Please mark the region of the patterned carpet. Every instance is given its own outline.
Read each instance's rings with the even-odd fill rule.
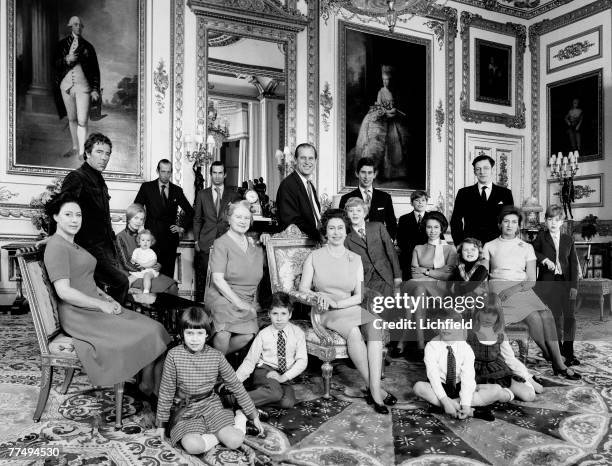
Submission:
[[[31,419],[37,401],[40,376],[37,346],[29,315],[15,316],[0,315],[0,464],[89,465],[228,465],[253,464],[330,465],[469,465],[488,464],[501,465],[520,464],[529,465],[612,464],[612,432],[609,427],[612,404],[612,341],[606,337],[612,330],[612,318],[600,323],[595,309],[586,308],[579,313],[579,335],[589,336],[593,340],[576,343],[583,381],[572,383],[553,376],[549,365],[537,357],[536,348],[530,348],[529,368],[545,379],[546,391],[532,403],[515,402],[495,407],[496,420],[490,423],[475,419],[459,421],[428,413],[425,405],[415,400],[410,387],[425,377],[423,365],[397,358],[387,369],[384,385],[401,400],[387,416],[377,414],[360,398],[362,384],[355,370],[340,363],[334,367],[333,399],[327,400],[321,397],[322,384],[316,363],[294,385],[300,402],[294,409],[272,411],[265,438],[248,437],[245,449],[234,451],[219,447],[205,455],[192,457],[153,436],[154,415],[148,404],[127,393],[124,399],[124,428],[120,431],[113,430],[114,396],[112,390],[92,390],[86,375],[76,375],[67,394],[62,396],[57,391],[64,375],[56,373],[53,388],[40,424]],[[34,448],[42,446],[60,448],[60,457],[38,458],[17,458],[9,456],[11,448]]]

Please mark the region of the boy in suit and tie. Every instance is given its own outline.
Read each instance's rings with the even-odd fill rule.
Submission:
[[[547,230],[540,232],[533,243],[539,270],[537,281],[536,291],[540,297],[551,310],[555,318],[561,353],[566,359],[564,363],[568,366],[581,364],[574,356],[573,341],[575,336],[576,324],[574,312],[577,294],[578,272],[578,261],[573,238],[569,235],[560,232],[564,221],[563,208],[557,205],[552,205],[547,208],[545,215],[545,222]]]
[[[145,228],[151,231],[157,241],[154,249],[157,254],[161,268],[159,272],[173,279],[176,259],[176,253],[179,242],[180,235],[185,231],[185,227],[177,225],[177,215],[179,206],[184,212],[189,224],[193,216],[193,209],[183,192],[182,188],[170,182],[172,174],[172,163],[166,159],[162,159],[157,164],[158,179],[143,183],[138,192],[134,202],[145,207],[146,211]]]
[[[390,237],[395,241],[397,230],[397,222],[394,211],[392,199],[388,193],[374,188],[373,183],[378,173],[376,163],[372,157],[363,157],[358,162],[355,174],[359,181],[359,187],[341,197],[339,208],[344,209],[347,202],[350,198],[355,197],[361,198],[368,205],[368,212],[367,221],[379,222],[384,224]]]
[[[411,279],[412,254],[415,246],[422,244],[426,244],[428,239],[424,228],[421,228],[421,223],[426,211],[428,196],[426,192],[418,190],[411,193],[411,203],[413,207],[413,211],[400,217],[398,224],[398,228],[397,243],[401,251],[399,259],[402,272],[402,279],[405,281]]]
[[[195,242],[196,260],[196,301],[203,301],[205,281],[207,273],[210,249],[216,239],[225,233],[229,227],[226,216],[226,206],[241,199],[241,197],[233,187],[226,187],[224,183],[227,175],[223,161],[214,161],[210,167],[210,172],[212,185],[197,193],[195,202],[193,228]]]
[[[296,402],[295,394],[292,386],[287,383],[302,373],[306,368],[308,360],[305,335],[301,329],[290,322],[292,311],[289,295],[281,292],[273,295],[269,313],[271,324],[260,331],[253,341],[246,357],[236,372],[238,379],[243,382],[252,375],[252,382],[248,392],[256,407],[278,407],[286,409],[294,406]]]

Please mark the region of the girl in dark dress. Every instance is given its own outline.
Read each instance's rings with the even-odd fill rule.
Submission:
[[[74,243],[74,238],[81,227],[82,217],[80,205],[69,193],[60,195],[48,205],[48,214],[57,224],[57,231],[47,242],[44,257],[45,266],[59,298],[59,319],[63,330],[72,337],[76,352],[93,385],[107,386],[122,382],[142,371],[141,391],[148,395],[157,392],[158,386],[154,364],[159,357],[164,354],[170,338],[161,324],[145,316],[125,309],[116,301],[97,287],[93,278],[96,260],[89,252]]]
[[[534,381],[532,376],[521,362],[516,358],[504,332],[503,308],[499,297],[494,294],[488,294],[485,306],[476,308],[473,318],[473,331],[469,331],[467,341],[474,351],[476,380],[477,384],[497,384],[503,387],[512,394],[511,399],[515,397],[523,401],[534,401],[536,394],[544,391],[541,385]]]
[[[479,288],[484,283],[488,276],[488,270],[482,263],[482,244],[478,239],[472,238],[466,238],[463,242],[459,244],[457,251],[458,257],[458,264],[449,278],[454,296],[464,296],[468,294],[481,294]]]

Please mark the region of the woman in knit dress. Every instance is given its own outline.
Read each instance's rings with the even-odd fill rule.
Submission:
[[[120,261],[125,271],[130,277],[129,272],[136,272],[143,269],[130,260],[135,249],[138,248],[137,239],[138,233],[143,227],[145,219],[145,211],[142,205],[138,204],[131,204],[126,210],[126,217],[127,223],[125,229],[116,235],[116,240]],[[160,274],[152,280],[151,293],[166,293],[178,295],[178,287],[176,281],[166,275]],[[130,285],[131,288],[143,289],[143,282],[142,278],[136,278]],[[159,270],[161,267],[158,263],[156,269]]]
[[[122,382],[143,370],[140,388],[146,394],[157,393],[159,382],[155,377],[154,363],[165,351],[170,338],[161,324],[145,316],[122,308],[120,304],[97,287],[93,278],[96,261],[94,257],[74,242],[74,237],[80,229],[82,220],[81,209],[75,198],[66,193],[60,195],[48,204],[48,214],[57,224],[57,231],[47,242],[44,257],[45,266],[59,298],[59,319],[63,330],[72,337],[76,352],[93,385],[107,386]]]
[[[256,293],[258,285],[263,275],[263,249],[245,235],[252,222],[252,215],[248,201],[238,201],[229,205],[227,218],[230,226],[229,231],[214,241],[210,259],[210,269],[212,276],[212,285],[206,290],[205,305],[212,315],[214,326],[213,346],[224,354],[236,352],[247,345],[258,331]]]
[[[361,307],[362,299],[362,284],[364,277],[363,266],[360,256],[348,250],[344,245],[350,223],[344,211],[339,209],[328,209],[322,217],[321,233],[327,240],[327,244],[311,253],[304,262],[299,290],[303,292],[310,292],[314,286],[319,306],[324,311],[321,321],[324,326],[339,333],[346,341],[349,355],[368,387],[366,402],[373,403],[376,411],[382,414],[388,413],[388,408],[384,405],[394,405],[398,400],[392,395],[381,388],[382,352],[382,331],[375,328],[373,324],[375,316]]]

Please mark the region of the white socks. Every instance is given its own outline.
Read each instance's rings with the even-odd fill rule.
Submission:
[[[504,391],[509,395],[509,399],[505,402],[509,402],[513,400],[514,400],[515,397],[512,391],[508,388],[505,388],[504,386],[503,391]]]
[[[245,414],[240,410],[235,411],[235,422],[234,427],[242,432],[246,435],[246,430],[247,418]]]
[[[204,443],[205,452],[206,451],[208,451],[215,447],[215,446],[219,444],[219,441],[215,435],[211,434],[202,434],[201,436]]]

